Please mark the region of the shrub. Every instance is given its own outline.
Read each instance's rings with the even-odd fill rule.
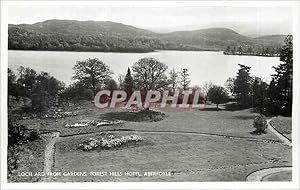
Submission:
[[[8,126],[8,139],[7,160],[8,178],[12,177],[14,172],[18,169],[18,166],[20,165],[20,161],[22,154],[24,157],[24,147],[21,145],[30,141],[33,141],[40,138],[40,133],[36,130],[32,130],[26,129],[28,128],[23,125],[17,124],[13,124],[9,119]]]
[[[93,92],[92,90],[87,88],[82,84],[77,82],[78,83],[74,83],[65,89],[63,91],[60,95],[60,97],[66,100],[92,100],[94,97]]]
[[[39,132],[36,130],[31,130],[27,129],[24,125],[16,124],[12,124],[10,121],[8,124],[8,147],[11,147],[17,144],[22,144],[26,142],[31,141],[38,139],[39,139]]]
[[[267,122],[264,116],[260,115],[254,118],[254,120],[253,125],[256,130],[254,131],[258,134],[265,133],[265,129],[267,128]]]

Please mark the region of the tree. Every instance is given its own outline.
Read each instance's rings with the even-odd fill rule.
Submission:
[[[263,114],[265,110],[266,104],[266,100],[267,94],[268,84],[262,81],[260,78],[257,77],[256,76],[252,86],[253,96],[253,106],[257,109],[260,114]]]
[[[232,77],[230,77],[226,80],[225,85],[225,86],[228,91],[233,97],[234,91],[234,83],[235,79]]]
[[[236,47],[234,45],[231,49],[231,53],[234,54],[236,53]]]
[[[31,92],[32,108],[35,112],[45,111],[52,106],[56,104],[58,95],[64,87],[64,83],[61,82],[56,79],[45,72],[41,72],[41,73],[37,75],[36,81],[37,82],[33,84],[33,88]]]
[[[118,89],[118,87],[117,83],[114,79],[110,78],[112,79],[108,79],[105,83],[105,89],[112,91]]]
[[[124,80],[125,76],[120,74],[118,75],[119,89],[123,89],[124,87]]]
[[[248,53],[251,54],[253,53],[253,49],[250,45],[248,48]]]
[[[280,97],[279,91],[276,86],[276,84],[274,78],[271,81],[267,90],[266,105],[267,103],[266,108],[269,114],[278,114],[281,109],[281,106],[279,100],[279,95]]]
[[[273,85],[275,86],[278,93],[277,97],[270,98],[272,102],[276,102],[280,105],[280,109],[276,110],[278,114],[283,114],[289,116],[292,114],[292,98],[293,90],[292,86],[293,82],[293,37],[290,35],[288,35],[285,40],[280,53],[280,61],[282,61],[279,66],[275,67],[274,67],[276,74],[273,75],[273,80],[274,84]]]
[[[188,69],[186,68],[182,68],[180,74],[181,80],[180,82],[183,87],[184,91],[185,90],[187,89],[190,82],[188,71]]]
[[[234,93],[236,94],[236,98],[239,105],[244,108],[250,107],[252,102],[251,93],[252,89],[251,84],[252,79],[249,72],[251,68],[247,66],[239,64],[240,68],[237,74],[237,76],[234,82]]]
[[[176,89],[178,81],[178,74],[175,70],[174,67],[169,73],[169,82],[174,92],[175,88]]]
[[[209,89],[208,94],[208,99],[213,103],[217,104],[217,109],[219,104],[224,103],[228,101],[228,95],[225,88],[222,88],[224,87],[214,85],[214,86]]]
[[[127,71],[127,73],[124,79],[123,86],[124,90],[128,93],[131,93],[133,91],[134,87],[134,81],[132,77],[130,68],[128,68]]]
[[[30,68],[29,67],[25,68],[21,66],[18,69],[19,73],[19,77],[17,81],[18,83],[19,84],[25,88],[27,92],[25,92],[29,95],[30,94],[32,89],[33,89],[33,85],[37,82],[37,75],[38,75],[36,71]]]
[[[166,73],[167,68],[168,68],[166,64],[162,63],[156,59],[152,58],[143,58],[138,61],[138,62],[134,63],[133,68],[132,66],[134,80],[138,89],[146,91],[149,90],[157,90],[157,89],[166,87],[168,84]]]
[[[112,73],[107,65],[100,60],[96,58],[92,59],[88,59],[83,61],[78,61],[74,67],[72,68],[75,72],[73,79],[76,79],[86,85],[86,87],[92,89],[92,90],[95,96],[96,92],[96,85],[98,84],[103,85],[110,77]]]
[[[83,83],[82,85],[82,83],[78,81],[70,85],[65,89],[64,89],[62,93],[60,93],[60,97],[66,100],[72,100],[76,101],[81,99],[88,100],[92,100],[94,98],[93,91],[91,89],[87,89]]]
[[[17,81],[17,77],[14,72],[10,69],[8,67],[8,95],[15,96],[17,98],[19,98],[19,96],[23,96],[25,95],[24,88],[24,87],[18,84]]]
[[[241,46],[239,46],[237,51],[238,51],[239,54],[243,54],[243,50]]]
[[[265,55],[269,55],[270,54],[270,50],[269,47],[267,47],[263,49],[263,54]]]
[[[225,53],[226,51],[226,53],[230,53],[231,49],[230,46],[227,46],[226,49]]]
[[[209,82],[205,82],[203,85],[202,90],[203,88],[203,93],[205,97],[204,99],[206,104],[206,102],[208,98],[208,93],[209,89],[213,87],[214,85],[210,80]]]

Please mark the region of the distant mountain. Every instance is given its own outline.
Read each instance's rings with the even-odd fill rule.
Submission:
[[[278,51],[284,39],[284,35],[263,36],[256,38],[247,37],[227,28],[212,28],[189,31],[180,31],[168,33],[157,33],[150,31],[119,23],[107,21],[87,21],[65,20],[47,20],[47,21],[31,24],[9,25],[8,29],[9,43],[9,49],[32,50],[47,50],[82,51],[141,52],[150,52],[156,50],[219,50],[224,51],[230,49],[242,49],[247,52],[249,48],[258,52],[266,48]]]
[[[173,41],[177,43],[180,43],[197,47],[217,49],[219,50],[223,50],[228,46],[249,45],[253,45],[255,42],[251,38],[241,35],[238,33],[230,29],[224,28],[208,28],[210,29],[205,29],[190,31],[181,31],[164,34],[161,35],[162,39]]]
[[[66,34],[87,35],[112,34],[116,34],[126,36],[150,36],[154,34],[153,32],[146,30],[137,28],[132,26],[114,22],[106,21],[87,21],[65,20],[57,20],[49,20],[33,24],[9,25],[12,26],[18,26],[26,30],[33,32],[52,34]]]

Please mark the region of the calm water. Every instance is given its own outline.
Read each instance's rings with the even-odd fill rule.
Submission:
[[[238,64],[243,64],[252,67],[250,71],[252,75],[258,76],[267,81],[270,81],[271,77],[270,75],[274,73],[272,66],[277,66],[280,62],[278,57],[267,57],[245,56],[225,55],[221,52],[208,52],[204,51],[200,52],[194,51],[163,51],[147,53],[114,53],[92,52],[64,52],[42,51],[16,51],[10,50],[8,53],[8,65],[12,70],[16,71],[19,66],[29,67],[39,71],[44,71],[49,73],[53,76],[67,84],[71,84],[73,72],[72,68],[77,61],[84,60],[88,58],[98,58],[107,64],[114,73],[113,75],[114,79],[117,79],[119,74],[125,75],[128,67],[132,67],[133,63],[144,57],[153,57],[168,65],[168,70],[174,68],[178,71],[182,68],[188,68],[192,85],[197,85],[201,86],[205,81],[211,81],[216,84],[223,85],[228,77],[234,77],[239,68]]]

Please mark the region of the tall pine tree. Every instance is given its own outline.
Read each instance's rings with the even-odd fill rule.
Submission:
[[[188,70],[187,68],[183,68],[179,74],[180,74],[181,81],[180,82],[184,90],[186,90],[188,87],[190,83],[189,74],[188,75]]]
[[[234,92],[236,95],[236,99],[238,103],[242,108],[246,108],[252,106],[252,99],[251,95],[252,91],[251,81],[252,79],[249,72],[250,72],[251,67],[246,66],[241,64],[239,64],[240,68],[237,74],[237,76],[235,80],[234,81]]]
[[[253,104],[253,105],[260,114],[264,114],[266,105],[266,100],[267,94],[268,84],[262,81],[260,78],[257,77],[256,76],[252,85]]]
[[[273,79],[275,87],[276,87],[277,95],[276,97],[272,97],[270,98],[273,103],[276,103],[280,105],[280,109],[277,109],[276,113],[272,113],[275,114],[282,114],[288,116],[292,115],[292,95],[293,87],[292,89],[293,79],[293,39],[292,35],[288,35],[285,40],[280,53],[280,60],[281,62],[279,66],[275,67],[274,67],[276,74],[273,75]]]
[[[128,68],[127,73],[124,79],[123,85],[124,89],[128,94],[132,93],[132,92],[134,88],[134,82],[132,77],[130,68]]]

